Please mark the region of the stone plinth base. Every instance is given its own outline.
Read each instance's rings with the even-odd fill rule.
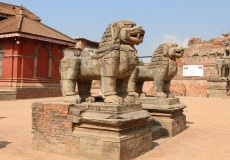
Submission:
[[[211,79],[208,79],[207,81],[208,85],[207,92],[207,97],[213,98],[224,97],[228,96],[229,86],[229,80],[226,78],[215,78]]]
[[[62,95],[61,92],[61,88],[59,87],[44,87],[34,88],[36,87],[13,88],[7,87],[9,88],[1,88],[0,91],[0,101],[3,100],[12,100],[23,99],[36,98],[53,97],[58,97]]]
[[[7,78],[4,78],[0,79],[0,100],[11,100],[22,99],[35,98],[54,97],[62,96],[60,83],[59,80],[43,78],[36,79],[32,78],[13,78],[15,79]]]
[[[1,101],[12,100],[16,100],[16,90],[12,89],[10,89],[6,88],[8,89],[0,89],[0,101],[3,100]]]
[[[183,110],[186,106],[184,104],[180,103],[179,98],[174,98],[162,99],[154,97],[142,97],[137,100],[142,102],[143,109],[147,110],[151,115],[151,116],[155,121],[155,126],[152,126],[154,130],[154,127],[161,126],[163,127],[165,131],[164,134],[171,137],[176,135],[186,129],[186,117],[183,113]]]
[[[98,102],[94,103],[82,103],[75,106],[71,104],[62,102],[42,102],[40,103],[33,103],[32,107],[33,123],[33,148],[36,149],[57,154],[66,154],[77,158],[82,157],[99,160],[127,160],[132,159],[148,151],[152,148],[152,136],[150,128],[147,124],[147,121],[149,117],[149,113],[141,108],[141,105],[137,104],[123,105],[106,105],[108,104]]]

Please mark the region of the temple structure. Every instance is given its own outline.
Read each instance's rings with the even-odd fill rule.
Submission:
[[[60,96],[61,94],[60,84],[59,63],[63,56],[62,49],[76,45],[75,40],[48,26],[40,22],[40,18],[25,8],[18,6],[2,3],[0,3],[0,75],[0,100],[9,100],[27,98],[36,98],[56,96]]]
[[[209,89],[208,81],[210,78],[219,76],[218,75],[218,67],[217,63],[220,58],[221,58],[225,51],[224,50],[225,41],[229,39],[230,35],[228,34],[224,34],[220,36],[206,41],[199,38],[193,38],[189,40],[188,44],[188,48],[185,49],[185,51],[184,56],[180,59],[178,61],[178,73],[174,79],[171,86],[173,91],[178,95],[192,96],[199,97],[209,97],[208,87]],[[198,74],[198,70],[194,70],[194,74],[188,75],[185,74],[186,66],[191,67],[189,66],[194,67],[195,66],[200,67],[200,69],[202,74]]]
[[[203,40],[200,38],[191,38],[188,42],[188,46],[189,47],[185,48],[183,56],[179,59],[177,59],[178,69],[177,75],[172,79],[170,88],[175,95],[180,96],[204,97],[210,97],[209,90],[210,87],[208,81],[211,78],[218,77],[218,63],[219,59],[223,59],[223,57],[225,50],[224,48],[226,40],[230,40],[230,33],[227,34],[222,34],[221,36],[207,40]],[[149,94],[153,94],[153,86],[152,82],[145,82],[143,90]],[[186,69],[190,69],[190,75],[186,73]],[[199,69],[191,68],[186,68],[189,67],[196,67]],[[227,61],[226,57],[224,61]],[[227,91],[228,87],[225,87]]]

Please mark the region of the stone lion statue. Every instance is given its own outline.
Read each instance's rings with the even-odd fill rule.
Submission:
[[[217,62],[217,67],[218,77],[221,78],[225,78],[226,76],[226,68],[228,68],[228,67],[224,59],[218,59]]]
[[[143,83],[146,81],[153,81],[154,87],[154,96],[161,98],[173,98],[174,96],[170,91],[170,83],[172,79],[176,74],[178,69],[177,66],[176,58],[180,58],[183,54],[184,49],[180,46],[179,46],[175,43],[166,43],[159,45],[159,46],[154,52],[149,65],[147,66],[137,66],[133,73],[132,74],[129,83],[128,89],[130,93],[136,94],[137,97],[141,96],[145,96],[145,93],[142,92]]]
[[[230,59],[230,40],[226,40],[224,43],[224,52],[222,56],[223,57],[229,57]]]
[[[220,59],[217,60],[217,64],[218,78],[222,79],[229,78],[230,78],[230,72],[229,74],[230,70],[230,41],[228,40],[227,39],[224,43],[224,47],[223,45],[224,51],[222,55],[221,55]]]
[[[138,58],[136,48],[135,50],[134,45],[138,45],[143,42],[144,33],[145,33],[141,26],[137,26],[134,22],[127,20],[121,20],[110,24],[105,31],[99,44],[99,47],[95,55],[89,55],[81,57],[65,57],[61,60],[60,65],[61,83],[62,93],[64,97],[64,101],[68,101],[74,103],[79,103],[85,101],[93,102],[94,98],[92,97],[90,92],[92,80],[101,80],[101,91],[104,102],[109,103],[118,104],[122,104],[124,101],[129,103],[133,103],[135,99],[132,94],[127,92],[128,81],[133,71],[138,63]],[[76,83],[78,88],[78,93],[75,92]]]

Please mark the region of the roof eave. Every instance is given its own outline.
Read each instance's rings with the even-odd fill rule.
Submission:
[[[35,39],[43,41],[47,41],[49,42],[61,44],[69,46],[75,46],[76,42],[68,41],[66,41],[58,39],[54,39],[49,37],[45,37],[37,35],[35,35],[24,33],[12,32],[14,33],[8,33],[0,34],[0,38],[16,37],[22,37],[31,39]]]

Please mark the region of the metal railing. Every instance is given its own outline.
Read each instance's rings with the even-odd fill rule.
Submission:
[[[139,56],[138,58],[140,63],[146,64],[150,63],[152,56]]]

